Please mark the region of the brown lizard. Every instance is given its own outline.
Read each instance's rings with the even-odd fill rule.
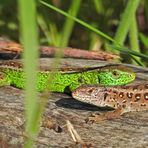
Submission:
[[[144,84],[139,84],[131,86],[118,86],[106,87],[98,85],[87,85],[81,86],[74,91],[73,90],[72,96],[76,99],[83,102],[87,103],[92,104],[99,107],[110,107],[115,109],[116,110],[112,111],[106,113],[102,115],[95,115],[88,118],[88,121],[97,122],[108,119],[112,119],[117,118],[124,113],[134,111],[141,111],[148,110],[148,83]]]

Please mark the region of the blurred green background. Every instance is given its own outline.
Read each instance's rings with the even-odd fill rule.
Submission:
[[[130,1],[124,0],[117,1],[111,0],[110,1],[104,0],[71,0],[47,0],[43,1],[54,6],[85,22],[106,34],[119,42],[123,46],[136,51],[143,54],[148,55],[148,35],[147,37],[148,29],[148,0],[142,0],[137,2],[138,6],[135,13],[135,21],[133,17],[129,20],[133,19],[133,22],[129,28],[126,27],[128,32],[122,35],[123,26],[126,26],[126,24],[119,27],[126,8]],[[37,2],[37,8],[38,10],[37,15],[37,19],[39,30],[39,41],[40,45],[48,45],[53,46],[64,47],[68,46],[76,48],[80,48],[88,50],[108,50],[114,53],[118,54],[117,50],[114,50],[106,48],[105,44],[110,42],[100,36],[89,29],[76,22],[45,6],[38,1]],[[0,36],[7,37],[12,40],[19,42],[19,29],[18,25],[19,20],[18,16],[17,1],[15,0],[1,0],[0,11]],[[135,64],[136,63],[128,58],[127,54],[122,54],[122,62],[126,62]],[[140,59],[136,57],[139,62],[143,65],[147,66],[147,59]],[[129,19],[124,19],[123,22],[128,23]],[[129,11],[129,16],[130,14],[131,7]],[[123,40],[118,39],[120,38],[124,38]]]

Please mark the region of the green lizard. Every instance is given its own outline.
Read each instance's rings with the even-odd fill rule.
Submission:
[[[116,66],[107,66],[100,68],[101,67],[96,68],[88,69],[90,68],[79,69],[75,71],[65,69],[61,70],[56,73],[53,72],[48,70],[40,70],[37,75],[37,89],[38,91],[42,91],[49,86],[49,81],[50,77],[54,74],[54,79],[52,80],[52,84],[50,84],[50,90],[54,92],[64,92],[67,88],[71,91],[75,90],[75,89],[83,84],[100,84],[109,86],[116,85],[123,85],[128,83],[134,80],[135,78],[135,73],[133,72],[129,69],[115,65]],[[24,72],[22,68],[22,64],[12,61],[2,61],[0,64],[0,86],[9,85],[16,86],[14,87],[20,88],[24,88],[25,84],[25,77]]]

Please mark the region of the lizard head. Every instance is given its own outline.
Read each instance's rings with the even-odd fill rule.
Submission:
[[[127,84],[131,82],[135,79],[136,75],[131,69],[121,66],[117,66],[115,67],[113,66],[108,69],[102,69],[98,74],[98,78],[101,84],[109,86],[118,85],[123,85]]]
[[[72,97],[82,102],[94,105],[101,107],[106,107],[106,106],[110,107],[114,107],[110,104],[108,104],[107,97],[108,95],[105,87],[98,85],[83,85],[79,87],[72,92]]]

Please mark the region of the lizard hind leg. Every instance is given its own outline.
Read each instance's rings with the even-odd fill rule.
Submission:
[[[6,73],[0,72],[0,87],[8,85],[10,85],[10,83],[11,83],[9,79],[5,74]]]

